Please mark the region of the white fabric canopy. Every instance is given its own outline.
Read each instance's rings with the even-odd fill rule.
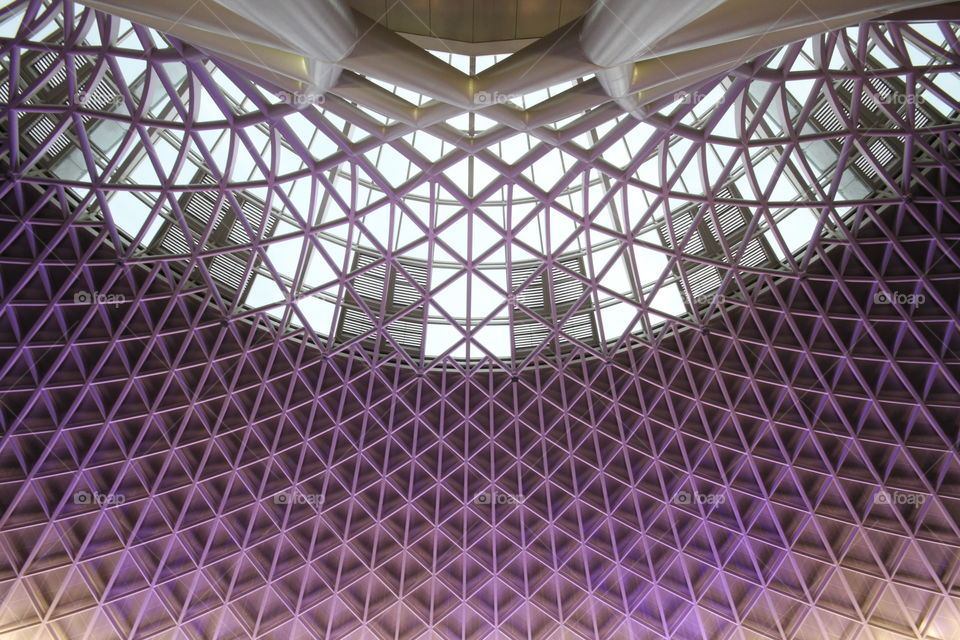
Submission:
[[[243,0],[218,0],[214,3],[192,0],[83,0],[88,6],[123,17],[171,35],[284,89],[322,94],[336,83],[343,60],[356,42],[357,28],[350,11],[337,0],[287,0],[282,4]]]
[[[423,94],[454,109],[437,114],[449,119],[459,112],[492,108],[502,120],[512,118],[499,99],[478,100],[478,94],[520,95],[594,73],[606,93],[629,112],[642,118],[646,105],[782,45],[819,33],[914,8],[939,4],[940,0],[809,0],[792,4],[757,0],[675,0],[669,3],[631,0],[598,0],[578,25],[568,26],[532,44],[475,77],[452,67],[397,34],[352,11],[339,0],[288,0],[281,4],[249,0],[83,0],[86,4],[171,34],[275,86],[289,90],[321,94],[337,87],[342,68]],[[382,99],[371,89],[345,79],[344,92],[361,104]],[[424,117],[418,108],[394,115],[399,121],[416,122]]]
[[[687,0],[664,3],[629,0],[598,0],[584,20],[581,39],[586,58],[600,67],[597,78],[609,95],[631,113],[642,117],[645,105],[744,62],[774,48],[826,31],[859,23],[915,7],[942,4],[941,0],[812,0],[790,4],[758,0]]]

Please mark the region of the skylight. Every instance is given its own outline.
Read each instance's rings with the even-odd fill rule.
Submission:
[[[19,91],[46,74],[43,86],[21,97],[28,180],[52,175],[68,184],[91,218],[109,220],[123,235],[121,251],[130,259],[178,257],[208,270],[223,304],[237,314],[263,310],[285,331],[305,330],[338,344],[360,341],[375,349],[394,346],[426,358],[522,357],[533,350],[583,344],[600,350],[651,337],[669,317],[692,325],[736,302],[735,285],[743,279],[787,277],[814,256],[804,253],[815,233],[841,235],[852,210],[885,189],[876,168],[893,167],[903,158],[902,140],[882,134],[907,117],[922,130],[954,117],[943,97],[959,92],[955,73],[938,73],[949,64],[937,51],[948,36],[932,25],[916,25],[906,45],[890,42],[881,26],[851,28],[829,47],[860,52],[862,68],[852,69],[841,56],[815,53],[827,44],[822,35],[766,55],[757,63],[774,72],[743,81],[734,75],[719,77],[665,99],[649,120],[639,121],[608,103],[543,125],[513,128],[473,110],[417,128],[398,120],[387,101],[357,102],[346,89],[299,105],[208,59],[188,64],[144,53],[145,46],[173,47],[162,35],[115,18],[114,56],[60,58],[42,42],[21,62]],[[522,95],[489,98],[521,115],[576,87],[587,78]],[[433,53],[468,75],[490,68],[503,57]],[[421,94],[378,80],[361,78],[416,108],[428,108],[432,102]],[[878,133],[854,136],[844,118],[854,104]],[[929,68],[923,77],[902,75],[897,55]],[[21,18],[11,13],[1,27],[9,34]],[[100,45],[96,28],[83,33],[90,47]],[[55,39],[62,24],[52,23],[40,34]],[[92,154],[82,152],[78,121]]]

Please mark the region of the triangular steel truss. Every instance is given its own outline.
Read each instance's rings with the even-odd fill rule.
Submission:
[[[0,9],[2,31],[0,245],[0,635],[18,638],[381,638],[951,640],[960,636],[960,197],[957,23],[872,23],[798,43],[707,84],[643,122],[612,112],[590,112],[560,128],[542,127],[522,156],[507,159],[497,125],[481,135],[437,124],[449,145],[438,159],[358,107],[338,98],[300,111],[270,101],[250,81],[151,32],[68,3],[27,1]],[[499,291],[509,327],[544,326],[521,343],[490,344],[472,336],[473,325],[432,300],[442,291],[416,247],[445,250],[470,275],[491,266],[445,242],[458,220],[494,229],[504,249],[527,248]],[[520,201],[522,191],[555,216],[577,219],[574,237],[612,237],[612,252],[568,251],[562,243],[536,249],[485,210],[499,197]],[[606,336],[599,308],[616,259],[641,272],[639,246],[659,254],[665,263],[622,300],[634,317],[621,334]],[[406,317],[463,328],[472,351],[433,355],[399,328]],[[376,243],[388,230],[418,196],[427,201],[423,238]],[[498,168],[488,187],[475,191],[451,178],[456,163],[472,159]],[[551,151],[572,159],[548,185],[536,176]],[[389,146],[412,168],[397,184],[385,157],[370,158]],[[329,290],[337,313],[320,326],[311,302]],[[305,273],[320,258],[333,281],[313,286]],[[272,283],[278,297],[256,305],[255,278]],[[668,308],[656,295],[670,281],[682,305]],[[780,182],[791,179],[808,189],[781,202]],[[620,165],[614,148],[631,136],[640,143]],[[351,239],[351,252],[333,253],[338,225]],[[439,191],[460,203],[441,221]],[[617,231],[599,220],[600,213],[635,223]],[[224,135],[232,152],[220,156],[211,138]],[[302,177],[311,187],[303,197],[287,188]],[[788,222],[806,209],[812,228]]]

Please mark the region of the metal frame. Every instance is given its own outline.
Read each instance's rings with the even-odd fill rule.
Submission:
[[[495,156],[499,127],[475,137],[438,124],[454,148],[434,162],[354,105],[338,98],[302,111],[271,101],[243,75],[137,26],[124,46],[116,19],[64,2],[25,0],[0,8],[0,18],[24,9],[20,31],[0,42],[3,78],[0,218],[0,632],[28,638],[607,638],[946,639],[960,636],[960,464],[957,417],[960,407],[960,147],[957,97],[939,88],[937,78],[960,70],[957,24],[937,23],[945,44],[928,41],[919,27],[904,23],[869,23],[786,47],[699,87],[721,94],[716,103],[669,105],[640,123],[605,107],[553,131],[513,164]],[[637,284],[636,323],[623,336],[583,338],[564,328],[576,312],[599,307],[605,274],[593,251],[551,251],[504,294],[511,328],[523,317],[549,330],[527,348],[485,349],[483,358],[430,357],[391,335],[390,324],[423,312],[357,290],[376,268],[428,299],[439,287],[410,275],[410,258],[383,246],[380,259],[357,266],[348,252],[335,279],[336,303],[371,323],[366,334],[315,327],[299,305],[317,292],[302,287],[309,261],[333,252],[323,234],[328,206],[348,211],[350,233],[377,235],[371,212],[355,205],[361,171],[381,188],[389,227],[415,187],[443,188],[462,204],[451,219],[475,219],[498,189],[528,193],[563,216],[562,190],[601,172],[599,200],[579,188],[581,227],[590,230],[609,199],[629,225],[614,235],[628,249],[641,228],[672,238],[658,282]],[[46,48],[62,58],[68,97],[100,74],[122,79],[121,60],[145,65],[149,86],[170,96],[158,115],[118,82],[124,110],[34,100],[50,78],[17,73],[30,52]],[[265,154],[242,179],[232,177],[238,155],[218,162],[203,136],[224,135],[253,150],[257,126],[298,156],[303,166],[285,174]],[[814,208],[819,223],[804,247],[776,264],[748,264],[748,238],[787,247],[780,209]],[[288,299],[255,309],[223,285],[210,262],[225,257],[279,282]],[[695,299],[699,272],[711,268],[720,282],[661,324],[649,295],[675,274]],[[285,238],[264,231],[281,223],[242,204],[258,197],[297,227],[303,249],[289,278],[267,249]],[[493,186],[470,197],[444,173],[471,153],[503,167]],[[63,180],[44,163],[67,129],[94,179]],[[398,188],[363,153],[389,144],[421,170]],[[521,174],[556,147],[576,160],[554,184],[535,184]],[[813,80],[808,98],[777,132],[761,114],[786,105],[785,82]],[[735,150],[698,195],[680,182],[702,166],[710,144]],[[653,127],[624,168],[612,165],[606,151],[643,125]],[[770,188],[788,171],[809,190],[796,202],[773,206]],[[90,137],[106,122],[119,122],[126,137],[107,155],[94,153]],[[130,180],[123,159],[143,152],[162,184]],[[301,115],[335,151],[318,158],[292,123]],[[869,81],[903,79],[903,101],[872,101]],[[123,193],[145,197],[152,208],[140,223],[125,226]],[[282,187],[303,174],[318,187],[302,210]],[[162,233],[144,242],[153,224],[183,230],[185,250],[163,249]],[[846,199],[839,185],[854,165],[870,193]],[[775,150],[778,175],[764,179],[749,150]],[[212,193],[224,216],[191,214],[190,198]],[[53,123],[47,140],[30,141],[21,125],[42,115]],[[837,155],[828,170],[816,167],[812,143],[825,139]],[[577,300],[563,307],[554,286],[563,279],[578,283]],[[196,184],[191,152],[207,163],[216,185]],[[628,188],[658,193],[640,212],[629,203]],[[861,66],[869,42],[895,64]],[[170,164],[164,138],[190,140]],[[686,246],[707,233],[720,256]],[[668,163],[668,146],[690,144],[677,167]],[[752,192],[723,191],[740,170]],[[222,119],[200,118],[200,90]],[[718,134],[728,113],[736,119],[739,138]],[[657,184],[647,184],[639,167],[657,160]],[[839,126],[810,125],[827,105]],[[42,28],[63,18],[59,42],[46,39]],[[922,103],[923,94],[953,107],[947,116]],[[748,212],[728,235],[726,211]],[[339,173],[351,177],[346,200],[334,184]],[[806,70],[798,61],[806,45],[818,66]],[[869,130],[861,125],[863,105],[876,106]],[[72,72],[81,58],[94,64],[88,77]],[[482,271],[474,256],[462,256],[464,271]],[[573,141],[590,130],[597,134],[589,149]],[[667,197],[684,204],[655,218]],[[170,64],[187,68],[184,80],[172,81]],[[937,55],[927,63],[912,59],[918,49]],[[439,247],[434,227],[421,242]],[[257,107],[240,110],[235,93]],[[82,44],[94,32],[105,45]]]

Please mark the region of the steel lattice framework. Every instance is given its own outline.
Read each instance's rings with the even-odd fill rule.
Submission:
[[[0,230],[0,634],[18,638],[719,638],[951,640],[960,636],[960,285],[959,24],[873,22],[792,44],[661,101],[640,121],[603,99],[578,116],[523,125],[483,109],[417,129],[359,99],[349,75],[320,101],[305,105],[279,99],[236,69],[155,32],[68,2],[27,0],[0,8],[2,208]],[[509,98],[531,114],[567,90]],[[387,85],[382,90],[412,102],[426,99]]]

